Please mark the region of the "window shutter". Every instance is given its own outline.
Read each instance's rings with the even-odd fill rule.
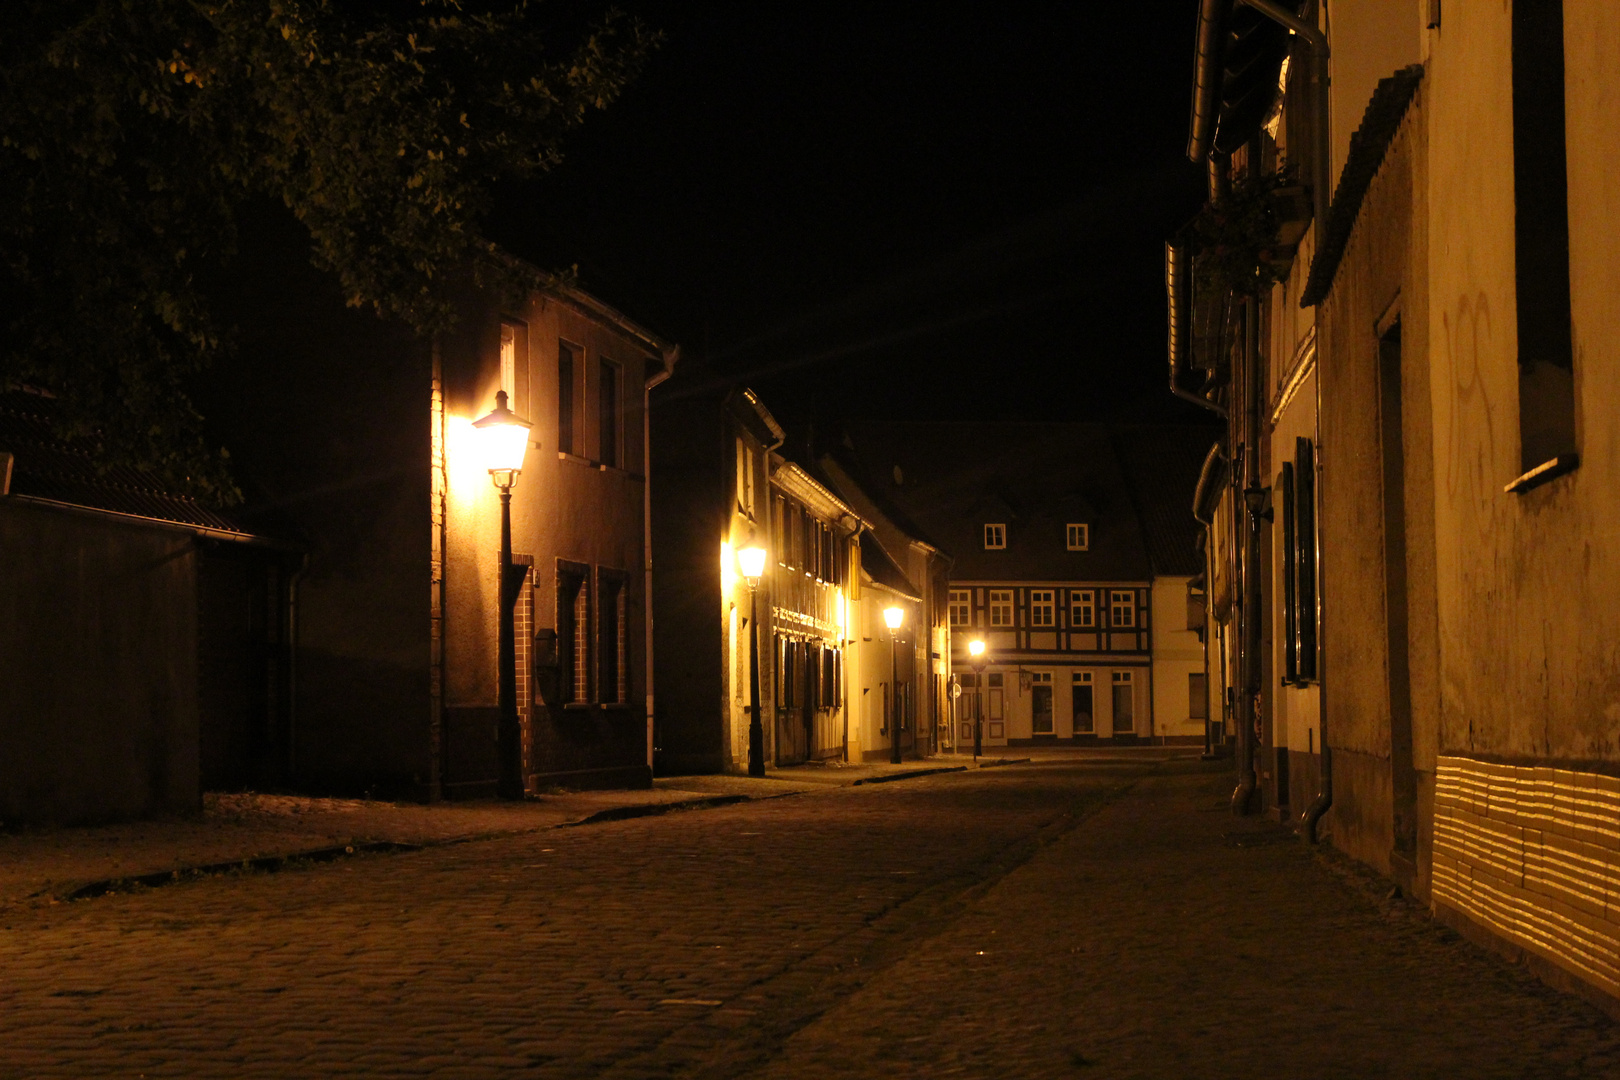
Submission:
[[[1298,644],[1296,636],[1297,616],[1297,542],[1295,486],[1295,471],[1292,462],[1283,462],[1279,486],[1282,498],[1282,527],[1284,638],[1285,651],[1283,682],[1292,685],[1299,680],[1298,659]]]
[[[1295,494],[1297,570],[1296,600],[1298,613],[1296,617],[1297,668],[1300,679],[1315,679],[1317,670],[1316,581],[1317,576],[1315,534],[1314,446],[1309,438],[1299,437],[1296,441],[1295,466]]]

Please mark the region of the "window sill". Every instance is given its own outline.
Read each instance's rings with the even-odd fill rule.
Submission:
[[[558,460],[591,467],[598,467],[599,463],[591,459],[565,451],[559,450],[557,453]]]
[[[562,705],[563,710],[568,711],[590,711],[596,707],[594,703],[586,702],[567,702]]]
[[[1580,462],[1579,453],[1562,454],[1533,468],[1506,485],[1503,490],[1507,493],[1522,494],[1554,479],[1572,472],[1579,467]]]

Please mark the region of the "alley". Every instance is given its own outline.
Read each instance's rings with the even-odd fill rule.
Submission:
[[[794,795],[695,812],[546,831],[404,854],[357,858],[298,872],[221,877],[133,894],[9,912],[0,934],[0,1076],[422,1076],[644,1077],[1003,1076],[1552,1077],[1620,1074],[1620,1026],[1357,884],[1352,867],[1323,862],[1267,825],[1225,814],[1226,767],[1099,755]]]

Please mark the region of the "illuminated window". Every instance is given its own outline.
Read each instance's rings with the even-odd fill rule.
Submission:
[[[501,389],[508,393],[508,408],[526,418],[530,417],[528,350],[527,327],[519,321],[502,319],[500,326]]]
[[[737,472],[736,495],[739,508],[745,514],[752,517],[754,512],[754,494],[753,461],[748,444],[739,435],[736,439],[736,464]]]
[[[1089,590],[1070,590],[1070,627],[1076,629],[1095,628],[1096,622],[1095,591]]]
[[[1030,626],[1049,628],[1056,625],[1055,614],[1055,591],[1048,589],[1032,589],[1030,593]]]
[[[989,625],[993,627],[1013,627],[1013,590],[989,590]]]
[[[1089,525],[1084,523],[1069,523],[1066,528],[1066,540],[1067,550],[1074,551],[1084,551],[1089,549]]]
[[[971,617],[970,590],[950,590],[949,597],[949,622],[952,627],[970,625]]]
[[[1110,594],[1110,624],[1113,629],[1127,629],[1136,627],[1136,594],[1134,590],[1112,590]]]
[[[1006,545],[1006,528],[1004,523],[989,523],[984,525],[984,548],[989,549],[1004,549]]]

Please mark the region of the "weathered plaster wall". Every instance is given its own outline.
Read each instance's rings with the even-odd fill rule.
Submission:
[[[1204,720],[1191,718],[1189,675],[1203,672],[1203,650],[1196,631],[1186,630],[1187,588],[1188,576],[1162,576],[1155,579],[1151,591],[1153,648],[1151,677],[1153,702],[1152,713],[1155,736],[1174,739],[1204,738]]]
[[[198,746],[196,550],[189,532],[130,523],[0,498],[0,809],[5,824],[75,824],[200,810]]]
[[[1620,757],[1620,660],[1620,519],[1614,497],[1617,464],[1616,287],[1620,264],[1613,224],[1620,188],[1615,168],[1620,108],[1613,86],[1612,59],[1620,45],[1611,7],[1595,0],[1569,0],[1565,20],[1572,299],[1578,446],[1583,461],[1578,471],[1519,496],[1502,490],[1520,472],[1517,389],[1510,29],[1509,9],[1501,5],[1448,5],[1444,27],[1431,42],[1430,259],[1438,601],[1441,666],[1440,752],[1571,762],[1612,762]]]

